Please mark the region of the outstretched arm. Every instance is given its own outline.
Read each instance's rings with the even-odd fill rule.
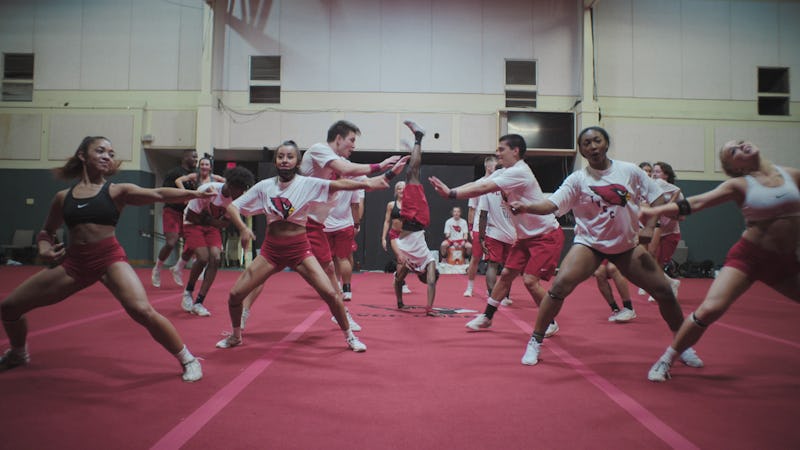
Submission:
[[[435,176],[430,176],[429,181],[436,191],[441,197],[455,199],[462,199],[476,197],[491,192],[499,191],[500,187],[495,182],[488,180],[479,180],[467,183],[456,188],[450,188],[443,182]]]
[[[368,164],[354,163],[345,159],[337,159],[332,161],[328,164],[337,174],[344,176],[351,176],[368,175],[387,170],[396,164],[402,157],[398,155],[394,155],[376,164]]]
[[[695,212],[712,207],[731,200],[736,201],[739,205],[743,202],[746,189],[746,181],[742,178],[733,178],[722,183],[714,189],[704,193],[689,197],[683,201],[643,207],[640,210],[639,217],[643,222],[663,215],[672,218],[677,218],[682,215],[680,208],[681,203],[688,204],[689,209],[688,212]]]
[[[216,191],[212,188],[204,192],[165,187],[159,188],[143,188],[137,185],[129,183],[112,184],[110,195],[117,201],[118,196],[122,199],[124,204],[137,206],[161,202],[178,203],[190,200],[196,198],[204,198],[216,196]]]
[[[520,201],[514,201],[509,203],[509,206],[512,213],[516,215],[522,213],[526,213],[540,215],[544,215],[554,213],[558,210],[557,206],[549,200],[546,199],[531,203],[526,204]]]

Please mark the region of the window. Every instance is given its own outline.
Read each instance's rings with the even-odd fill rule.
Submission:
[[[789,115],[790,94],[789,83],[789,69],[784,67],[758,67],[758,115]]]
[[[250,103],[269,103],[276,104],[280,103],[280,97],[281,61],[280,56],[251,56],[250,65]]]
[[[3,60],[2,101],[15,102],[31,102],[33,91],[34,55],[31,53],[4,53]]]
[[[505,93],[506,101],[505,106],[509,108],[535,108],[537,103],[537,66],[535,60],[505,60]]]

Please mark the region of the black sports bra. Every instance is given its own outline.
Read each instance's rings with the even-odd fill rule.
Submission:
[[[398,205],[396,200],[390,213],[390,218],[393,220],[397,219],[401,219],[401,215],[400,208],[398,208]]]
[[[91,223],[103,225],[116,225],[119,219],[120,213],[108,192],[109,188],[110,182],[106,182],[95,197],[75,199],[72,194],[74,187],[70,188],[64,200],[62,211],[63,211],[63,218],[68,227],[84,223]]]

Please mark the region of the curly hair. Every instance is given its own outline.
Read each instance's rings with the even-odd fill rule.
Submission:
[[[223,175],[226,180],[226,184],[233,187],[238,188],[244,191],[250,188],[255,182],[255,178],[252,172],[246,168],[241,166],[237,166],[226,170]]]

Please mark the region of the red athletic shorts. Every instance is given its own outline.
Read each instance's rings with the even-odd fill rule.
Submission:
[[[335,257],[341,259],[348,258],[353,251],[354,237],[355,236],[354,227],[351,226],[343,229],[331,232],[325,232],[331,254]]]
[[[275,266],[280,268],[289,267],[293,269],[299,265],[306,258],[314,256],[306,234],[301,234],[294,236],[275,237],[267,234],[261,248],[260,255]]]
[[[482,259],[483,253],[482,248],[480,245],[480,233],[477,231],[472,231],[472,259],[479,261]]]
[[[672,233],[674,234],[662,235],[660,239],[657,257],[658,263],[663,266],[670,262],[680,240],[681,235],[678,233]]]
[[[512,245],[487,236],[485,238],[485,244],[487,248],[487,260],[499,264],[505,264],[506,261],[510,253]],[[475,248],[480,248],[480,246],[473,246],[473,256],[475,253]]]
[[[215,227],[207,225],[185,224],[184,227],[184,235],[186,247],[193,249],[205,247],[212,248],[210,247],[222,248],[222,242],[221,233],[219,229]]]
[[[403,199],[401,212],[401,218],[405,221],[414,221],[426,228],[430,223],[430,214],[428,204],[422,184],[407,184],[403,192]]]
[[[102,240],[84,245],[76,244],[67,247],[65,259],[60,263],[68,275],[85,287],[97,282],[106,272],[108,267],[117,262],[128,262],[125,251],[114,236]]]
[[[162,212],[162,225],[164,233],[173,233],[182,234],[183,216],[183,212],[175,210],[175,209],[165,206]]]
[[[753,281],[760,281],[769,285],[774,285],[792,277],[796,277],[800,269],[800,262],[794,252],[788,253],[777,253],[765,250],[741,237],[728,252],[724,265],[741,270]]]
[[[505,262],[505,267],[514,270],[520,270],[527,274],[533,275],[543,280],[549,280],[554,274],[558,264],[564,241],[564,234],[560,227],[548,233],[525,239],[518,239],[511,248],[510,252]]]
[[[313,255],[314,255],[322,266],[332,261],[332,257],[330,248],[323,224],[317,222],[309,219],[306,226],[307,234],[307,240],[309,241]]]

